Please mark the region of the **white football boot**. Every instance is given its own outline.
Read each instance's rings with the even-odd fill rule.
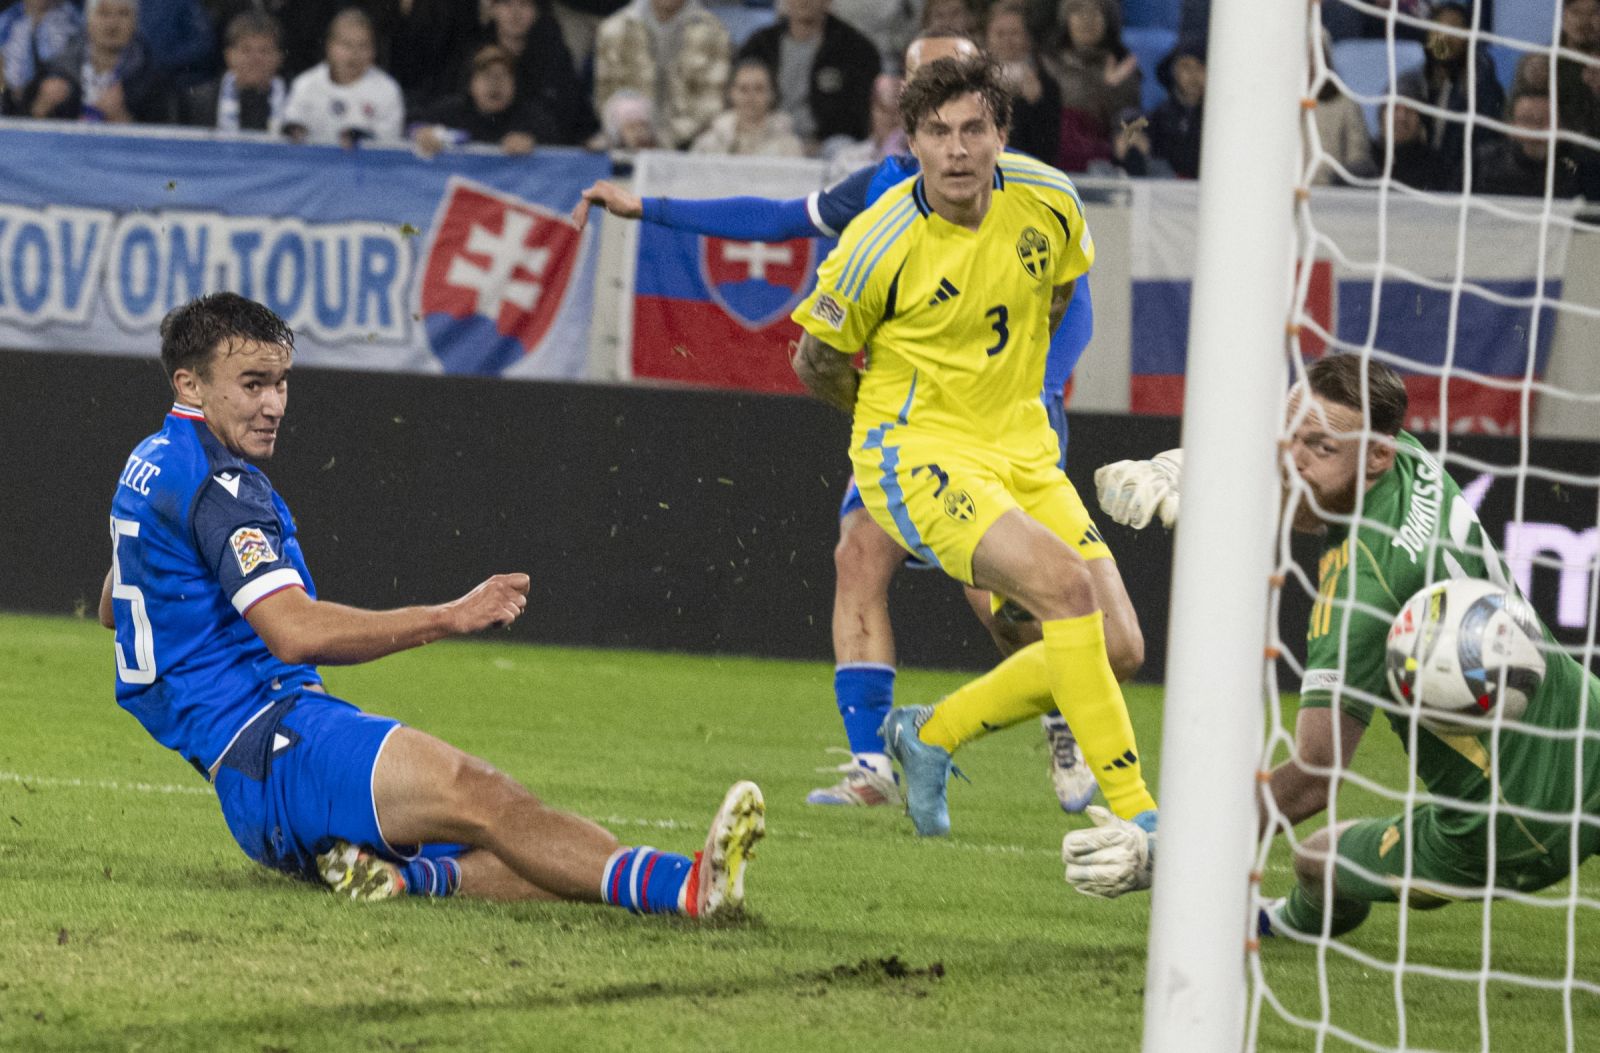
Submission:
[[[709,830],[703,851],[696,855],[686,894],[688,914],[704,919],[739,911],[744,901],[744,875],[746,863],[753,857],[753,847],[765,834],[765,808],[763,796],[758,786],[751,781],[739,781],[728,790]]]
[[[842,772],[840,780],[832,786],[815,788],[806,796],[806,803],[816,805],[839,806],[902,806],[904,799],[900,789],[898,776],[894,773],[887,757],[883,757],[882,764],[889,769],[887,773],[870,764],[863,763],[850,753],[850,760],[835,767],[818,768],[820,772]],[[849,753],[841,748],[831,747],[828,752]]]
[[[1084,760],[1075,736],[1065,720],[1058,715],[1045,714],[1040,719],[1051,756],[1050,775],[1061,809],[1070,814],[1082,813],[1092,800],[1097,788],[1096,778]]]

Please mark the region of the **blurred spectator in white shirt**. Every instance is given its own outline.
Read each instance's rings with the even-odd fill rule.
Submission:
[[[363,139],[394,143],[403,140],[404,105],[400,88],[395,80],[374,65],[375,43],[371,19],[359,9],[350,8],[340,12],[329,26],[325,61],[296,77],[288,95],[284,127],[294,141],[351,146]]]

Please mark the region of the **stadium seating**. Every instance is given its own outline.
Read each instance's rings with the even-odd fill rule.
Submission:
[[[1350,39],[1335,42],[1332,49],[1332,62],[1334,70],[1352,93],[1370,98],[1380,97],[1393,90],[1389,72],[1388,41],[1380,39]],[[1414,41],[1395,41],[1395,77],[1422,66],[1424,54],[1421,44]],[[1361,101],[1370,134],[1376,135],[1379,127],[1380,107],[1376,101]]]
[[[1181,0],[1124,0],[1123,9],[1124,27],[1161,28],[1176,32],[1180,24]]]
[[[1124,43],[1136,57],[1142,73],[1141,108],[1147,114],[1154,110],[1165,99],[1166,91],[1156,78],[1156,70],[1160,62],[1170,52],[1177,42],[1177,33],[1172,29],[1152,27],[1128,28],[1123,33]]]

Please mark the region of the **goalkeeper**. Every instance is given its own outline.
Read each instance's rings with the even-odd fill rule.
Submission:
[[[1289,453],[1294,465],[1285,508],[1295,531],[1326,534],[1317,595],[1307,632],[1307,656],[1293,757],[1272,770],[1261,804],[1262,827],[1289,827],[1322,812],[1379,704],[1388,702],[1384,652],[1392,618],[1412,595],[1434,581],[1458,576],[1508,583],[1506,569],[1455,482],[1400,425],[1406,412],[1406,392],[1398,375],[1380,363],[1341,354],[1318,361],[1289,399]],[[1306,837],[1295,856],[1298,887],[1262,912],[1262,933],[1321,933],[1326,914],[1331,936],[1360,926],[1374,902],[1396,902],[1404,889],[1413,908],[1435,908],[1460,899],[1482,899],[1487,889],[1534,892],[1570,876],[1573,863],[1600,850],[1600,828],[1585,819],[1600,812],[1600,748],[1585,741],[1600,733],[1600,681],[1555,645],[1547,650],[1547,674],[1521,720],[1547,734],[1531,734],[1508,725],[1498,732],[1443,734],[1417,726],[1415,767],[1428,792],[1407,814],[1340,822]],[[1117,521],[1141,529],[1157,514],[1168,527],[1177,519],[1181,453],[1174,451],[1150,462],[1120,461],[1095,473],[1100,506]],[[1075,831],[1064,844],[1069,880],[1081,888],[1136,865],[1127,855],[1149,847],[1121,826]],[[1384,705],[1384,714],[1409,750],[1413,731],[1408,714]],[[1368,438],[1363,438],[1363,398],[1370,409]]]

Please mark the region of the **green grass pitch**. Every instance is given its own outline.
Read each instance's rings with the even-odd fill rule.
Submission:
[[[1092,902],[1063,885],[1057,850],[1069,825],[1050,795],[1042,735],[1031,725],[974,744],[960,759],[974,782],[952,786],[953,838],[920,843],[898,813],[810,808],[801,802],[839,736],[825,665],[537,648],[482,642],[446,644],[327,675],[334,692],[442,736],[513,773],[550,801],[601,820],[628,842],[693,851],[725,786],[742,776],[759,780],[767,795],[769,836],[750,872],[748,917],[709,927],[588,906],[346,902],[255,867],[234,846],[203,783],[113,704],[108,635],[87,621],[0,616],[0,1050],[225,1050],[820,1049],[1138,1049],[1149,899]],[[1486,986],[1489,1038],[1480,1036],[1478,985],[1410,976],[1403,985],[1410,1048],[1552,1050],[1566,1048],[1562,995],[1495,981]],[[1390,974],[1330,953],[1324,966],[1332,1021],[1371,1042],[1396,1042],[1395,985]],[[1565,911],[1497,904],[1491,966],[1553,979],[1567,970]],[[1482,908],[1465,905],[1408,917],[1409,958],[1456,969],[1480,966]],[[1320,1018],[1318,954],[1276,941],[1262,955],[1271,990],[1294,1012]],[[1160,736],[1160,690],[1135,687],[1128,699],[1152,775]],[[1351,945],[1381,960],[1395,960],[1398,911],[1380,906]],[[1600,1000],[1580,992],[1569,1006],[1578,1049],[1600,1049]],[[1600,925],[1579,911],[1575,975],[1600,980]],[[901,701],[931,700],[961,681],[955,674],[907,670],[899,683]],[[1316,1041],[1266,1010],[1261,1050],[1314,1049]],[[1403,755],[1386,731],[1362,747],[1366,772],[1403,772]],[[1280,849],[1266,878],[1271,892],[1287,890],[1286,854]],[[1390,810],[1380,802],[1346,793],[1345,815]]]

